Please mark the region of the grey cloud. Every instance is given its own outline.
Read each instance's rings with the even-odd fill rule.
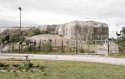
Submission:
[[[15,26],[19,26],[19,22],[15,21],[11,21],[2,19],[0,19],[0,27],[6,27]],[[30,21],[23,21],[22,25],[25,26],[39,26],[39,25]]]
[[[25,9],[24,10],[28,11],[29,10],[34,11],[32,10],[41,11],[39,10],[43,11],[47,11],[59,13],[70,15],[82,17],[80,16],[88,16],[102,18],[110,18],[115,16],[116,17],[125,17],[125,11],[124,6],[125,8],[125,2],[124,0],[111,2],[110,4],[106,4],[108,1],[108,0],[100,0],[100,2],[102,4],[106,6],[103,8],[99,7],[98,4],[95,3],[99,1],[99,0],[93,0],[95,1],[93,2],[90,1],[94,1],[92,0],[89,1],[91,2],[87,5],[86,6],[83,0],[77,0],[79,1],[73,0],[68,0],[66,3],[66,0],[61,0],[60,2],[57,0],[5,0],[7,1],[3,0],[0,0],[0,6],[2,6],[2,8],[15,10],[18,6],[21,6]],[[114,0],[110,0],[109,1],[113,1]],[[105,2],[104,4],[102,3]],[[57,1],[59,2],[56,2]]]
[[[70,16],[75,16],[80,18],[83,17],[83,18],[88,17],[94,17],[102,19],[108,19],[116,17],[117,18],[125,18],[125,8],[124,10],[125,4],[125,0],[115,1],[117,0],[0,0],[0,10],[3,9],[8,9],[14,11],[18,9],[16,8],[20,6],[22,7],[24,11],[34,11],[34,10],[39,12],[40,11],[48,11],[56,13],[64,14]]]

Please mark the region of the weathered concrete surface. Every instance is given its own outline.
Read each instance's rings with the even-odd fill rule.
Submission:
[[[109,35],[108,29],[109,31],[108,25],[104,23],[92,21],[73,21],[68,23],[57,25],[46,25],[41,27],[41,30],[44,31],[52,33],[55,32],[55,34],[57,34],[66,38],[73,39],[89,40],[104,40],[108,39],[108,33]]]

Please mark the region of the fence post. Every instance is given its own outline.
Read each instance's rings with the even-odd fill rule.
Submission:
[[[53,40],[49,39],[49,52],[53,51],[52,50],[52,46],[51,45],[52,41]]]
[[[19,43],[19,54],[20,52],[20,41]]]
[[[39,42],[39,53],[41,50],[41,39]]]
[[[42,50],[44,53],[44,47],[45,43],[44,45],[44,40],[42,40]]]
[[[30,45],[29,50],[31,53],[31,42],[28,44]]]
[[[14,53],[14,42],[12,42],[12,50]]]
[[[64,49],[63,42],[63,38],[62,40],[61,49],[61,53],[64,53]]]
[[[22,43],[20,43],[20,53],[22,53]]]
[[[55,40],[55,47],[56,45],[56,38]]]
[[[33,43],[34,47],[33,45],[34,49],[34,53],[36,50],[36,41],[34,41]]]
[[[78,54],[78,50],[77,39],[75,42],[75,48],[76,54]]]

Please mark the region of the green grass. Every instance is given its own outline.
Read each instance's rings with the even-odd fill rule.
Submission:
[[[110,57],[121,58],[125,58],[125,53],[110,53],[108,56]]]
[[[0,72],[0,79],[125,79],[125,66],[121,65],[104,64],[96,63],[79,62],[69,61],[56,61],[40,60],[33,60],[32,63],[39,65],[45,66],[45,67],[44,71],[34,72],[29,72],[31,71],[25,72]]]

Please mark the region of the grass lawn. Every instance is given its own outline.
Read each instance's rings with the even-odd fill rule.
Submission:
[[[32,60],[32,63],[39,65],[41,65],[45,67],[43,71],[31,72],[32,71],[24,72],[0,72],[0,79],[125,79],[125,66],[121,65],[104,64],[96,63],[81,62],[67,61],[57,61],[41,60]]]
[[[111,57],[120,58],[125,58],[125,53],[112,53],[107,56]]]

